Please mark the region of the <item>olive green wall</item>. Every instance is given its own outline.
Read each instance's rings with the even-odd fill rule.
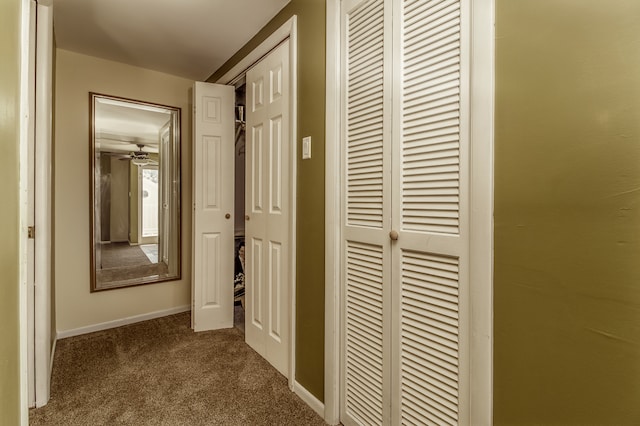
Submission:
[[[2,200],[0,211],[0,233],[2,240],[0,248],[0,335],[0,425],[12,426],[20,424],[19,299],[19,166],[20,68],[20,2],[16,0],[0,0],[0,51],[2,55],[0,62],[0,196]]]
[[[495,229],[494,406],[495,424],[640,424],[640,3],[636,0],[497,0],[495,179]]]
[[[296,313],[296,380],[322,402],[324,391],[324,211],[325,123],[325,0],[293,0],[246,45],[208,79],[213,83],[224,74],[292,16],[297,14],[298,42],[297,140],[298,152],[301,152],[301,138],[307,136],[312,136],[312,158],[304,161],[297,159],[297,266]]]

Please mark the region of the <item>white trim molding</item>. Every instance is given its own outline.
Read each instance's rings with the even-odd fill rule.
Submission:
[[[471,4],[471,108],[470,127],[471,148],[470,193],[470,277],[474,278],[470,290],[471,316],[470,343],[471,351],[470,368],[470,417],[472,424],[483,425],[493,425],[493,246],[494,150],[495,39],[495,0],[474,0]]]
[[[187,312],[191,310],[191,306],[189,305],[182,306],[150,312],[145,314],[136,315],[119,319],[91,325],[63,331],[58,331],[57,336],[57,340],[109,329],[115,328],[140,322],[163,317],[184,312]]]
[[[33,301],[33,293],[29,281],[29,248],[27,228],[30,224],[28,211],[30,194],[29,187],[29,148],[33,135],[33,101],[35,81],[34,71],[35,61],[35,2],[31,0],[20,0],[20,73],[19,77],[20,93],[19,168],[19,215],[20,221],[19,242],[19,281],[9,285],[19,285],[19,368],[20,386],[19,390],[20,410],[20,425],[24,426],[28,425],[28,410],[32,402],[29,394],[34,394],[33,359],[34,355],[30,347],[30,330],[32,330],[33,310],[29,307]]]
[[[37,4],[36,59],[35,124],[35,225],[36,232],[35,241],[35,278],[35,301],[34,305],[35,319],[35,406],[40,407],[46,405],[50,396],[50,376],[49,372],[51,349],[51,280],[52,270],[51,266],[52,252],[52,165],[53,161],[52,146],[53,86],[53,6],[43,2]]]
[[[340,229],[340,193],[341,185],[339,173],[340,167],[339,147],[340,135],[340,16],[340,0],[326,0],[326,68],[325,143],[325,304],[324,402],[324,421],[331,425],[340,424],[339,403],[340,335],[339,331],[340,317],[339,287],[340,277],[339,259]]]
[[[298,43],[297,36],[297,16],[293,15],[283,26],[289,27],[290,53],[290,132],[291,137],[290,168],[291,175],[289,184],[291,212],[289,233],[290,237],[290,321],[290,328],[289,332],[290,338],[289,386],[292,391],[295,387],[295,377],[296,359],[295,355],[296,341],[296,306],[297,270],[296,266],[297,262],[297,169],[297,143],[298,139],[297,128],[298,111],[297,98]]]
[[[293,392],[299,397],[311,408],[315,411],[318,415],[323,416],[325,412],[325,407],[323,403],[319,400],[305,388],[296,381],[294,383]]]
[[[294,15],[276,30],[221,77],[215,82],[219,84],[232,84],[238,79],[245,75],[247,70],[286,39],[290,37],[292,46],[297,46],[296,38],[297,20],[297,15]],[[292,64],[297,58],[297,49],[292,49]]]

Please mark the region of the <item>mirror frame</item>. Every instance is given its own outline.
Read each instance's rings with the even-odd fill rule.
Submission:
[[[176,281],[182,279],[182,208],[182,170],[181,157],[182,143],[181,120],[181,108],[155,103],[93,92],[89,92],[89,134],[89,171],[90,177],[89,182],[90,246],[90,293],[170,281]],[[97,225],[95,208],[96,204],[96,147],[95,104],[98,99],[104,99],[130,103],[148,107],[165,109],[174,113],[174,128],[173,132],[174,142],[172,149],[172,162],[177,168],[175,174],[177,181],[176,211],[177,221],[177,229],[172,234],[176,236],[176,246],[177,268],[175,273],[161,277],[141,277],[140,279],[123,281],[119,283],[101,287],[97,281],[97,277],[95,229]]]

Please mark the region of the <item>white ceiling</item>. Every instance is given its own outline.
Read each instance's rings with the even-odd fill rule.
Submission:
[[[98,97],[95,101],[95,107],[94,111],[95,117],[94,123],[95,141],[96,149],[103,152],[129,152],[139,150],[138,144],[144,145],[144,152],[158,152],[159,135],[162,128],[171,118],[171,110],[161,107],[155,107],[117,99]]]
[[[291,0],[53,0],[54,26],[57,47],[63,49],[163,72],[195,80],[205,80],[247,42]]]

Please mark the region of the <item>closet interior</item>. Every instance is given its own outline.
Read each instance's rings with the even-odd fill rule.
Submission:
[[[234,218],[234,261],[234,326],[244,331],[244,318],[245,278],[244,267],[245,215],[245,157],[246,109],[246,84],[242,82],[236,85],[235,108],[235,158],[234,195],[234,209],[235,213]]]

